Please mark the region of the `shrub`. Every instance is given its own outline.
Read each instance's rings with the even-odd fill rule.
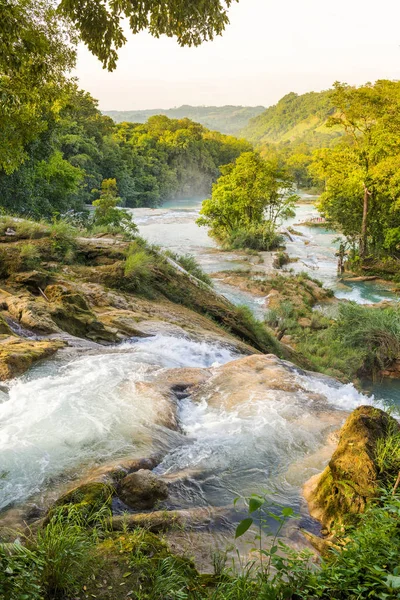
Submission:
[[[389,366],[395,360],[400,357],[400,306],[384,308],[373,308],[361,306],[354,303],[340,304],[338,320],[335,330],[335,335],[343,345],[358,349],[363,357],[362,370],[367,373],[374,373]]]
[[[266,223],[249,226],[248,228],[242,228],[236,229],[229,233],[229,234],[224,241],[224,247],[231,249],[251,249],[259,251],[268,251],[279,247],[283,242],[283,238],[267,221]]]
[[[19,253],[21,262],[20,264],[20,268],[25,269],[23,268],[32,269],[36,267],[40,259],[40,253],[38,249],[35,245],[27,243],[29,244],[22,244],[19,248]]]

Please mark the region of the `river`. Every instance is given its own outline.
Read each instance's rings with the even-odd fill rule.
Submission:
[[[268,398],[255,399],[250,410],[242,408],[228,412],[209,406],[206,399],[197,405],[189,398],[179,400],[177,408],[179,427],[177,432],[155,424],[141,383],[151,383],[155,377],[177,367],[208,367],[225,364],[240,357],[234,349],[206,341],[200,342],[177,335],[159,334],[149,338],[134,339],[114,347],[87,346],[60,351],[55,358],[39,364],[23,376],[10,382],[0,391],[0,510],[27,503],[37,508],[46,503],[47,489],[61,487],[95,466],[115,458],[148,456],[150,452],[162,452],[164,458],[156,470],[171,480],[171,494],[166,508],[224,508],[224,523],[214,527],[221,529],[226,543],[232,539],[232,530],[243,515],[233,509],[233,500],[236,495],[268,492],[272,499],[295,509],[301,516],[300,525],[316,532],[319,526],[309,516],[300,488],[305,480],[325,466],[328,456],[324,450],[328,434],[342,423],[350,410],[362,404],[377,402],[373,398],[360,394],[352,385],[330,384],[317,375],[302,376],[302,387],[322,396],[326,405],[326,419],[318,417],[302,393],[287,395],[269,391]],[[220,252],[206,230],[195,225],[201,198],[168,203],[159,209],[134,209],[134,215],[142,236],[151,242],[181,254],[192,253],[208,273],[215,273],[225,269],[237,269],[250,264],[244,253]],[[344,288],[337,282],[334,235],[331,231],[295,226],[303,234],[287,244],[291,255],[302,256],[303,267],[328,285],[333,285],[336,295],[361,301],[377,301],[392,297],[391,292],[375,284],[368,286],[356,284]],[[217,288],[235,302],[245,302],[259,314],[263,310],[256,298],[216,283]],[[297,223],[314,214],[312,205],[300,204],[292,224]],[[262,252],[266,274],[271,268],[271,256]],[[375,390],[384,399],[388,397],[386,391]]]

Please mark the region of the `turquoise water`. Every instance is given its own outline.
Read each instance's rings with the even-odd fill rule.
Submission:
[[[198,226],[196,222],[203,197],[192,197],[167,201],[161,208],[155,209],[141,208],[132,211],[135,220],[139,227],[140,234],[152,243],[171,250],[179,254],[193,254],[205,271],[212,274],[220,271],[249,268],[249,263],[243,253],[222,252],[214,240],[208,236],[207,228]],[[302,222],[308,221],[319,214],[311,201],[314,197],[303,195],[302,201],[296,206],[296,216],[284,222],[284,228],[292,226],[299,235],[292,235],[293,240],[286,239],[285,244],[289,255],[296,260],[286,268],[298,272],[306,272],[334,291],[336,297],[351,300],[361,304],[366,303],[377,303],[384,300],[392,300],[397,297],[390,288],[381,282],[348,282],[338,277],[336,252],[339,244],[339,234],[326,228],[301,226]],[[260,267],[266,274],[272,270],[272,261],[270,253],[263,253],[265,264]],[[238,303],[243,303],[243,295],[232,289],[229,298]],[[246,297],[244,303],[249,304],[255,312],[259,312],[259,304]]]

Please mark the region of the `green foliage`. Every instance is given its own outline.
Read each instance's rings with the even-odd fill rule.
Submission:
[[[116,68],[117,52],[124,44],[126,40],[122,27],[122,23],[125,18],[129,24],[131,31],[135,34],[143,30],[148,30],[150,34],[158,38],[163,34],[169,37],[175,37],[181,46],[197,46],[205,41],[214,39],[214,36],[222,34],[228,22],[227,10],[234,0],[204,0],[194,5],[183,0],[166,0],[162,3],[155,0],[147,0],[137,5],[133,4],[127,0],[119,1],[118,9],[111,3],[102,3],[97,0],[62,0],[59,8],[64,16],[72,22],[79,32],[81,38],[93,54],[99,58],[105,68],[112,70]]]
[[[234,165],[229,165],[223,169],[223,174],[213,187],[211,198],[204,201],[200,212],[201,216],[197,222],[210,228],[209,233],[226,245],[232,244],[236,247],[249,247],[255,249],[269,249],[278,243],[278,237],[276,233],[276,227],[282,220],[294,214],[293,209],[297,197],[293,195],[292,182],[285,172],[274,163],[264,161],[258,153],[252,152],[246,152],[239,157]]]
[[[145,123],[149,117],[157,115],[164,115],[171,119],[189,119],[204,126],[208,129],[230,135],[235,135],[247,125],[248,121],[265,110],[262,106],[251,107],[235,106],[191,106],[185,105],[180,107],[165,110],[163,109],[158,109],[131,111],[103,111],[104,114],[110,117],[117,123],[127,122],[140,123]]]
[[[245,138],[257,144],[298,141],[320,146],[328,145],[327,141],[338,134],[322,127],[334,110],[334,105],[331,97],[333,93],[329,90],[317,93],[311,92],[301,95],[292,92],[283,97],[276,105],[268,108],[261,114],[250,121],[248,125],[241,133]]]
[[[395,473],[400,472],[400,429],[397,427],[393,427],[392,421],[390,430],[386,436],[377,440],[375,460],[381,474],[385,475],[387,473]]]
[[[170,251],[167,251],[166,254],[174,260],[183,268],[189,273],[207,285],[212,286],[212,279],[205,273],[196,260],[193,256],[189,254],[183,255],[178,255]]]
[[[49,0],[21,0],[17,2],[2,1],[1,6],[0,33],[0,87],[1,91],[0,114],[2,133],[0,140],[0,168],[8,174],[12,173],[25,161],[29,158],[30,150],[29,146],[37,137],[48,129],[48,123],[56,118],[63,98],[67,91],[69,84],[67,73],[75,65],[75,51],[64,22],[56,12],[53,3]]]
[[[376,257],[388,250],[395,251],[397,246],[397,229],[400,225],[400,187],[398,175],[400,162],[400,82],[381,80],[373,84],[367,84],[358,88],[339,83],[335,84],[332,100],[337,108],[335,115],[330,118],[328,125],[341,128],[344,134],[339,144],[333,148],[316,151],[311,170],[313,174],[325,182],[325,189],[320,199],[319,206],[323,214],[341,229],[350,241],[358,245],[360,254],[364,260],[370,252]]]
[[[99,192],[100,196],[97,200],[93,201],[93,205],[95,208],[93,223],[94,227],[109,227],[114,231],[118,231],[131,236],[137,232],[137,225],[132,221],[132,216],[127,213],[127,211],[116,208],[121,201],[118,195],[117,187],[115,179],[107,179],[102,181],[101,188]]]
[[[242,228],[236,229],[230,232],[224,243],[224,246],[229,249],[246,249],[259,251],[272,250],[282,245],[284,239],[269,222],[259,224],[251,225],[247,228]]]
[[[78,594],[81,587],[86,578],[88,573],[95,570],[95,566],[93,551],[96,540],[95,536],[90,534],[76,519],[72,510],[67,515],[60,513],[55,515],[46,527],[38,531],[37,536],[27,542],[31,550],[41,561],[43,565],[40,578],[42,586],[50,598],[64,597],[68,598]]]
[[[23,269],[32,269],[38,265],[40,257],[40,253],[36,246],[32,244],[24,244],[19,247],[19,253],[21,261],[21,265]]]
[[[174,120],[159,116],[153,117],[144,125],[128,123],[117,125],[101,114],[91,96],[72,86],[59,102],[57,118],[49,116],[44,132],[37,133],[29,148],[29,155],[22,166],[10,173],[0,170],[0,205],[8,211],[26,216],[51,218],[54,214],[82,213],[83,206],[96,200],[103,180],[115,179],[122,205],[133,207],[138,206],[155,206],[172,197],[187,195],[209,194],[212,182],[219,176],[219,167],[232,161],[242,152],[250,149],[250,145],[245,141],[210,131],[188,119]],[[112,222],[102,226],[107,229],[115,227]],[[117,209],[113,213],[118,222]]]
[[[362,306],[355,303],[342,303],[339,308],[339,315],[335,327],[335,336],[343,345],[358,350],[363,358],[362,369],[369,373],[373,373],[387,367],[400,356],[400,306],[381,308],[371,308]]]

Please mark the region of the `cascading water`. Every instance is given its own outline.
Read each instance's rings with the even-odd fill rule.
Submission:
[[[351,386],[334,386],[319,376],[292,375],[301,379],[303,388],[319,393],[325,400],[317,411],[305,392],[289,395],[279,390],[269,390],[256,397],[250,397],[230,411],[209,406],[207,396],[195,404],[189,397],[178,401],[179,431],[172,431],[157,422],[157,411],[142,384],[164,376],[169,369],[180,367],[210,367],[224,364],[240,357],[234,350],[219,345],[168,335],[158,335],[149,338],[132,340],[112,349],[92,350],[87,354],[72,358],[64,355],[35,368],[28,374],[10,384],[9,391],[0,398],[0,454],[1,458],[0,507],[24,501],[64,477],[79,476],[84,469],[115,457],[141,457],[161,448],[164,458],[156,470],[171,479],[171,505],[179,508],[230,505],[235,495],[268,489],[287,504],[299,505],[299,488],[308,475],[323,467],[324,458],[317,458],[305,468],[292,468],[308,457],[317,454],[325,442],[327,433],[346,417],[341,409],[350,409],[368,401]]]
[[[225,363],[238,355],[223,347],[181,338],[158,335],[122,344],[111,351],[104,349],[101,354],[92,354],[66,361],[58,360],[48,361],[25,376],[10,383],[8,394],[3,393],[0,399],[0,508],[24,500],[41,489],[47,481],[68,471],[77,472],[85,465],[115,456],[147,454],[150,441],[158,437],[160,445],[176,443],[172,432],[153,427],[154,417],[149,404],[135,389],[135,383],[150,380],[160,369],[186,366],[205,367]]]

